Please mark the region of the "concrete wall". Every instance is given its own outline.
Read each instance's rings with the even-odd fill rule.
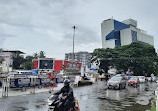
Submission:
[[[137,36],[138,41],[141,41],[149,44],[153,46],[154,46],[154,41],[153,36],[151,36],[141,32],[139,32],[138,31]]]
[[[135,27],[131,26],[130,27],[130,28],[122,30],[121,31],[120,35],[121,33],[121,45],[127,45],[132,43],[132,37],[131,32],[132,30],[137,32],[137,40],[143,42],[147,43],[153,46],[154,46],[154,41],[153,36],[147,34],[143,32],[141,32],[143,31]]]
[[[130,28],[122,30],[120,32],[121,46],[123,45],[127,45],[132,43],[131,30]]]
[[[148,34],[146,33],[148,32],[144,32],[144,31],[132,26],[131,25],[130,29],[137,32],[137,40],[143,42],[147,43],[153,46],[154,46],[154,41],[153,36],[152,36]]]
[[[2,52],[1,51],[0,56],[4,58],[4,62],[3,60],[1,67],[2,67],[2,72],[8,72],[12,70],[12,67],[9,66],[13,64],[12,53],[10,52]]]
[[[120,30],[120,36],[121,46],[124,45],[128,45],[132,43],[132,31],[138,32],[137,33],[137,41],[138,41],[150,44],[150,45],[154,46],[154,41],[153,36],[149,35],[142,30],[136,27],[137,25],[137,21],[136,21],[132,19],[130,19],[123,21],[124,23],[129,24],[130,24],[130,28],[124,29],[125,30]],[[114,19],[107,19],[109,20],[105,20],[101,23],[101,27],[102,43],[102,48],[114,48],[115,46],[115,39],[106,40],[106,38],[105,38],[108,34],[114,30]],[[135,35],[134,41],[136,41],[136,37]]]
[[[137,21],[132,19],[128,19],[123,21],[122,22],[128,25],[132,25],[136,27],[137,27]]]
[[[105,43],[104,47],[105,46],[104,48],[114,48],[115,46],[115,39],[109,39],[111,40],[106,40]]]
[[[110,41],[105,39],[106,36],[113,30],[114,30],[114,20],[112,19],[108,19],[110,20],[106,20],[101,23],[101,28],[102,42],[102,48],[108,48],[109,46],[109,48],[113,47],[113,43],[115,46],[115,42],[112,41],[114,40],[110,40]],[[112,46],[111,47],[111,45],[112,45]]]
[[[2,52],[1,51],[0,56],[3,57],[7,64],[8,63],[10,65],[14,64],[13,63],[12,55],[14,55],[10,52]]]

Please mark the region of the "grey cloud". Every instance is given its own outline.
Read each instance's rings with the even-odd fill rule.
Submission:
[[[26,24],[31,26],[33,25],[42,26],[46,26],[50,24],[51,23],[56,22],[60,22],[60,19],[58,18],[64,19],[65,17],[65,20],[67,16],[64,15],[68,15],[71,10],[71,8],[75,6],[76,2],[73,0],[67,0],[69,1],[61,0],[29,0],[14,0],[14,2],[11,0],[7,1],[1,0],[0,3],[1,3],[0,6],[1,7],[0,14],[2,16],[0,19],[1,21],[5,21],[6,20],[11,24],[17,24],[22,25]]]
[[[88,45],[89,43],[96,44],[100,44],[101,42],[101,38],[98,34],[97,36],[97,33],[89,28],[81,26],[78,26],[78,27],[75,33],[75,44],[78,45]],[[73,36],[73,28],[72,31],[68,33],[65,33],[65,35],[63,35],[63,43],[64,41],[67,45],[72,44]]]
[[[78,19],[79,14],[77,15],[75,11],[76,9],[76,5],[79,5],[80,0],[38,0],[6,0],[0,0],[0,21],[8,24],[17,26],[21,27],[26,27],[30,28],[35,27],[52,28],[59,26],[63,28],[66,27],[65,24],[69,24],[68,25],[76,21],[76,17]],[[73,19],[74,17],[75,19]]]
[[[78,31],[75,32],[77,32],[76,35],[76,41],[80,44],[94,43],[98,43],[101,38],[100,36],[99,38],[96,32],[97,31],[94,31],[89,28],[84,27],[80,27],[79,26]]]
[[[3,46],[4,40],[5,42],[5,37],[4,37],[0,35],[0,48],[4,47]]]
[[[63,55],[67,51],[72,51],[72,42],[73,30],[71,27],[75,24],[78,28],[76,31],[75,39],[75,43],[77,50],[83,50],[84,48],[93,50],[92,49],[96,48],[101,45],[100,24],[104,19],[108,19],[109,17],[114,16],[114,19],[121,21],[129,17],[133,17],[134,19],[138,20],[138,24],[141,28],[146,30],[151,32],[156,40],[156,27],[157,25],[156,20],[151,18],[157,18],[157,4],[157,0],[117,0],[98,0],[100,1],[94,0],[0,0],[0,28],[4,31],[0,30],[0,43],[4,43],[2,41],[6,41],[4,47],[11,48],[16,48],[21,47],[24,49],[32,49],[32,52],[36,52],[38,46],[38,50],[44,49],[49,56],[51,52],[52,56],[56,50],[62,52],[58,52],[58,56],[59,54]],[[23,42],[24,41],[28,41],[29,46],[24,44],[15,45],[15,41]],[[14,38],[16,39],[10,39],[9,36],[1,36],[2,35],[15,35]],[[42,44],[43,40],[47,45],[46,49]],[[7,24],[7,27],[3,27],[1,24]],[[13,45],[11,47],[7,46],[8,43]],[[30,48],[32,44],[36,48]],[[33,42],[36,41],[36,44]],[[58,49],[56,48],[58,45]],[[14,41],[14,43],[11,42]]]
[[[0,33],[0,48],[3,48],[3,45],[5,40],[10,37],[15,37],[15,35],[6,34],[2,34],[1,30]]]

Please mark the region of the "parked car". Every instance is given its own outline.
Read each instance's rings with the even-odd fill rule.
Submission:
[[[132,78],[131,76],[129,80],[128,81],[128,85],[133,86],[138,86],[140,82],[138,77],[134,76]]]
[[[155,82],[158,84],[158,79],[157,77]]]
[[[126,75],[124,74],[117,74],[114,76],[119,76],[126,77]]]
[[[151,77],[146,77],[146,80],[150,82],[151,81]]]
[[[141,83],[145,82],[145,76],[138,76],[140,83]]]
[[[120,89],[124,88],[125,90],[126,84],[126,78],[121,76],[114,76],[110,79],[109,80],[107,83],[107,87],[110,88],[115,88]]]
[[[156,76],[152,76],[151,78],[151,82],[156,82],[157,78]]]

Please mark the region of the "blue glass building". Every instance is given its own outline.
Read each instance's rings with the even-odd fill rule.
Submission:
[[[148,44],[153,45],[154,45],[153,37],[152,36],[147,34],[142,30],[137,28],[137,21],[133,20],[134,19],[129,19],[122,22],[120,22],[116,20],[112,19],[107,19],[109,20],[104,20],[101,24],[102,41],[102,47],[105,48],[112,48],[124,45],[127,45],[133,42],[139,42]]]

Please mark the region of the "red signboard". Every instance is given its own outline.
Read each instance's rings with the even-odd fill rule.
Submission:
[[[52,68],[52,73],[54,70],[54,73],[58,73],[62,70],[71,71],[76,71],[80,72],[81,67],[81,63],[80,63],[76,61],[75,62],[63,60],[56,60],[48,58],[50,59],[47,61],[46,60],[48,59],[43,59],[45,60],[41,59],[33,60],[34,64],[34,69],[39,69],[44,70],[48,69],[48,64],[50,68],[51,66],[55,66],[53,67]],[[52,60],[55,62],[49,61],[51,62],[47,62],[50,60]],[[39,66],[39,65],[43,65],[44,66]]]
[[[38,60],[35,60],[33,61],[34,65],[34,69],[38,69]]]
[[[55,62],[54,66],[55,64],[54,69],[55,73],[58,72],[60,72],[62,69],[63,64],[63,60],[55,60]]]
[[[55,60],[55,65],[54,69],[55,73],[59,73],[62,69],[68,71],[78,71],[79,72],[81,68],[81,63],[77,62],[68,61],[64,60]]]

